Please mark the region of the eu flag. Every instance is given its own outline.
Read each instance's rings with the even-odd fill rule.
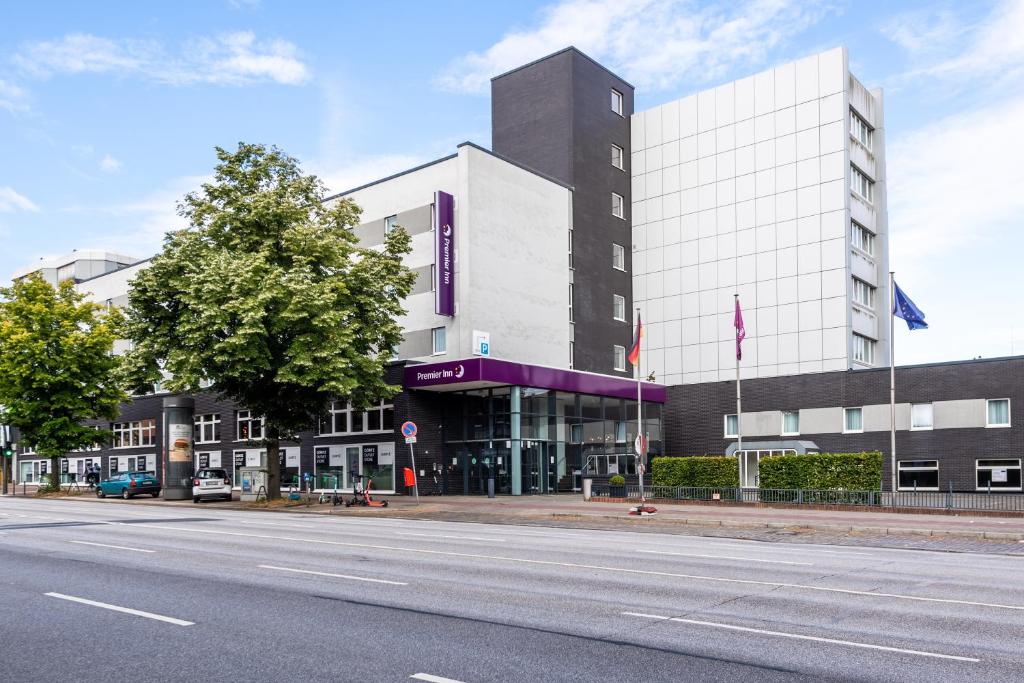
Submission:
[[[927,329],[928,325],[925,321],[925,315],[903,291],[899,287],[894,280],[894,298],[893,313],[895,316],[905,320],[910,330],[921,329]]]

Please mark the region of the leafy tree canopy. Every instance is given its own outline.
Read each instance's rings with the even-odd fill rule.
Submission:
[[[104,442],[110,438],[110,432],[83,425],[84,420],[117,418],[120,403],[127,398],[118,381],[119,359],[111,353],[123,321],[119,312],[85,300],[70,281],[64,281],[56,289],[36,273],[0,290],[0,422],[18,428],[21,442],[33,445],[37,453],[54,458]],[[58,472],[55,462],[52,470]]]
[[[385,383],[383,369],[403,337],[397,320],[416,276],[400,260],[410,249],[409,235],[399,228],[389,233],[382,248],[361,248],[352,228],[359,223],[360,209],[348,198],[325,202],[325,188],[315,176],[304,174],[296,160],[275,148],[241,142],[235,152],[218,148],[214,181],[185,197],[178,210],[189,222],[189,228],[167,234],[162,251],[133,283],[126,325],[134,347],[128,356],[127,371],[133,386],[144,388],[159,380],[170,390],[194,392],[205,386],[265,417],[272,480],[277,470],[278,438],[311,427],[333,398],[349,398],[361,406],[395,393],[399,388]]]

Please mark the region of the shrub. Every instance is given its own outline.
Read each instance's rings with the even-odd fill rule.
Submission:
[[[876,491],[881,489],[882,471],[882,454],[878,452],[817,454],[771,456],[761,459],[759,467],[759,488],[772,489],[798,489]]]
[[[609,478],[608,483],[612,486],[620,486],[625,485],[626,481],[624,477],[621,475],[616,474]]]
[[[652,470],[653,486],[731,488],[738,486],[738,472],[737,459],[733,457],[717,456],[703,457],[657,457],[653,459]]]

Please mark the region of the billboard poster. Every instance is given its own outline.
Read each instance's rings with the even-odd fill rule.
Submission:
[[[170,462],[192,462],[192,456],[191,452],[194,428],[191,424],[171,423],[167,425],[169,445],[168,452]]]
[[[435,210],[434,215],[436,284],[435,289],[435,313],[439,315],[455,316],[455,275],[454,271],[455,259],[454,202],[454,196],[438,190],[435,194]]]

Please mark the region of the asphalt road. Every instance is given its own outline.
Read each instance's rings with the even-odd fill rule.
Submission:
[[[0,498],[0,681],[192,680],[395,681],[760,681],[837,680],[890,681],[1019,681],[1024,679],[1024,557],[775,543],[626,532],[359,518],[225,510],[214,503],[187,508],[155,507],[117,501],[75,502]]]

